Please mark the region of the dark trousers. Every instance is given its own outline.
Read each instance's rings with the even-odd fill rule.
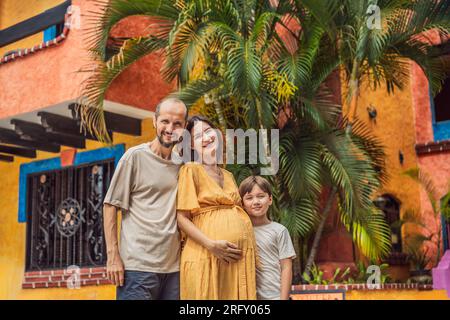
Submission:
[[[118,286],[116,292],[116,300],[179,300],[179,272],[169,273],[159,273],[136,271],[125,271],[124,280],[124,286]]]

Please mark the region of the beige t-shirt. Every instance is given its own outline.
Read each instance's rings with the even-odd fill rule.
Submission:
[[[126,270],[153,272],[160,273],[179,272],[180,238],[177,227],[176,214],[177,180],[180,166],[153,153],[147,142],[129,149],[121,158],[115,171],[105,198],[103,202],[122,208],[122,219],[120,241],[120,254]]]
[[[254,226],[255,237],[260,261],[260,265],[256,271],[257,293],[257,298],[260,300],[279,300],[281,296],[281,269],[280,260],[290,258],[294,259],[296,255],[288,230],[281,224],[274,222],[270,222],[269,224],[258,226]]]

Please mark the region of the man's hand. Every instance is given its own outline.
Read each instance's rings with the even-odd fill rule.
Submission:
[[[109,204],[104,204],[103,215],[103,219],[105,236],[107,251],[107,277],[114,285],[118,286],[122,286],[124,283],[124,265],[119,252],[117,230],[117,208]]]
[[[108,278],[114,285],[119,286],[123,286],[124,284],[124,265],[122,260],[118,252],[110,255],[111,254],[108,254],[107,265],[107,276]]]
[[[231,262],[236,262],[242,258],[242,250],[239,249],[237,245],[225,240],[213,240],[209,246],[208,245],[208,250],[221,261],[230,263]]]

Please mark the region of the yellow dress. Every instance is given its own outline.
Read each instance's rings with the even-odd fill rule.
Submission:
[[[211,252],[188,237],[181,252],[180,275],[180,299],[185,300],[235,300],[256,299],[256,245],[251,221],[245,211],[240,207],[241,201],[236,183],[232,174],[226,170],[222,169],[224,180],[223,188],[213,179],[208,174],[201,164],[193,163],[187,163],[180,169],[179,178],[177,204],[177,209],[191,212],[192,221],[208,238],[216,240],[227,240],[237,245],[243,252],[243,257],[237,262],[232,263],[220,262]]]

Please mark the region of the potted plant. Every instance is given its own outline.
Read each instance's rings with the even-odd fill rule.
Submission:
[[[320,268],[316,265],[314,263],[310,271],[310,274],[304,273],[303,276],[304,281],[309,284],[320,285],[325,285],[341,283],[346,283],[345,279],[350,273],[350,267],[346,268],[345,270],[341,272],[341,268],[336,268],[331,279],[324,279],[324,271],[319,269]]]
[[[424,246],[424,242],[429,241],[429,237],[426,237],[420,234],[415,234],[409,239],[407,243],[406,250],[408,254],[408,260],[410,263],[411,268],[410,273],[411,277],[409,278],[408,282],[426,284],[432,283],[431,271],[428,267],[432,261],[431,255],[429,255],[429,249]]]

